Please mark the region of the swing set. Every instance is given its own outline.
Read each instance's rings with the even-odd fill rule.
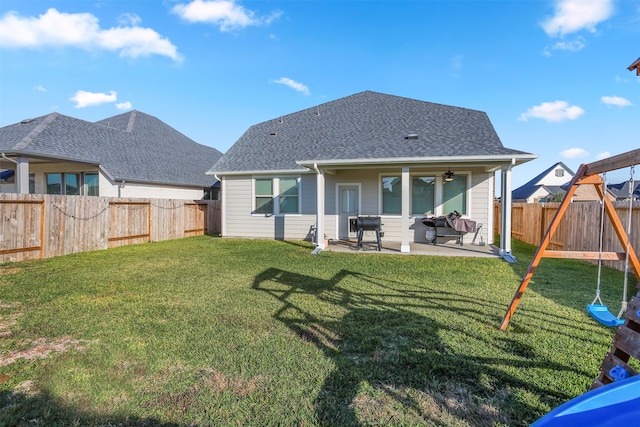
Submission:
[[[596,294],[592,303],[586,306],[588,313],[596,320],[605,326],[614,327],[624,324],[622,317],[625,313],[627,309],[628,269],[629,271],[629,249],[627,245],[625,252],[625,263],[624,276],[623,295],[621,303],[621,308],[617,317],[612,314],[607,306],[602,301],[600,295],[602,260],[601,254],[603,249],[604,219],[604,211],[605,203],[602,199],[601,204],[600,230],[599,241],[598,274],[597,283]],[[630,238],[631,232],[633,201],[633,191],[635,187],[634,180],[634,166],[631,166],[629,184],[629,208],[627,230],[627,234]],[[603,173],[604,188],[606,189],[606,172]],[[629,246],[629,239],[627,244]]]
[[[627,309],[627,288],[629,268],[631,267],[637,279],[640,280],[640,263],[637,255],[630,241],[633,202],[632,198],[634,166],[640,164],[640,149],[638,149],[589,164],[582,164],[570,183],[565,196],[549,225],[513,298],[501,323],[500,330],[506,329],[532,277],[542,258],[561,258],[591,260],[598,260],[598,277],[596,295],[592,303],[586,306],[588,313],[600,323],[611,327],[624,325],[623,316]],[[577,189],[581,185],[594,185],[602,204],[600,231],[600,242],[598,251],[566,251],[548,250],[547,248]],[[625,260],[624,293],[620,313],[616,317],[600,299],[600,280],[602,260]],[[629,198],[629,208],[627,230],[625,230],[612,203],[606,195],[606,183],[601,174],[626,167],[630,167]],[[608,218],[622,247],[625,252],[603,252],[603,243],[604,218],[605,214]],[[638,283],[639,292],[636,297],[640,299],[640,283]],[[636,314],[640,317],[640,310]]]

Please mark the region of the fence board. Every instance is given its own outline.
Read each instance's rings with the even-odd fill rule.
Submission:
[[[549,243],[548,250],[582,251],[599,251],[600,233],[601,203],[597,202],[575,202],[570,204],[556,232]],[[514,203],[512,207],[512,237],[523,242],[535,245],[539,244],[555,213],[559,207],[559,203],[536,204]],[[603,252],[621,252],[625,250],[620,243],[611,224],[605,214],[603,233]],[[640,202],[635,201],[632,208],[630,241],[636,252],[640,251]],[[627,228],[629,219],[629,201],[612,202],[623,225]],[[500,202],[494,204],[494,232],[500,233],[501,213]],[[620,270],[624,270],[624,259],[618,261],[604,260],[602,264]]]
[[[173,239],[202,234],[218,234],[220,230],[220,202],[156,199],[128,199],[82,196],[32,195],[0,193],[0,262],[14,262],[37,258],[45,258],[79,252],[104,249],[143,242]],[[218,225],[217,229],[212,229],[210,224]]]

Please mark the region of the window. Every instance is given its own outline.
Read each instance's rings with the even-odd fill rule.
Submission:
[[[382,214],[394,214],[398,215],[401,214],[402,204],[402,181],[400,176],[384,176],[381,181],[382,187]]]
[[[58,173],[52,174],[46,174],[46,194],[62,194],[62,174]]]
[[[99,181],[97,173],[63,173],[52,173],[48,174],[45,174],[46,188],[46,194],[83,195],[99,196]],[[34,192],[35,190],[35,179],[34,181]],[[84,178],[84,184],[82,181]]]
[[[29,194],[35,194],[35,174],[29,174]]]
[[[467,197],[467,175],[460,175],[456,174],[454,180],[449,182],[443,181],[443,214],[447,214],[451,212],[456,211],[462,214],[467,214],[467,205],[466,201]]]
[[[255,213],[270,214],[276,213],[274,211],[273,196],[274,198],[273,187],[273,179],[255,179]]]
[[[279,181],[279,213],[298,213],[299,209],[298,199],[299,201],[299,179],[294,177],[295,178],[280,178]]]
[[[99,196],[99,177],[97,173],[87,173],[84,175],[85,179],[84,194],[88,196]]]
[[[64,194],[69,195],[80,195],[81,190],[80,183],[80,173],[64,173],[65,190]]]
[[[411,213],[415,215],[434,214],[435,186],[435,177],[431,176],[415,176],[412,178],[411,199]]]
[[[555,170],[555,176],[558,177],[562,177],[564,176],[564,172],[565,172],[563,169],[559,168]]]
[[[256,178],[254,182],[254,186],[255,208],[254,213],[261,214],[298,214],[300,209],[299,205],[300,197],[300,177],[283,177],[281,178]]]

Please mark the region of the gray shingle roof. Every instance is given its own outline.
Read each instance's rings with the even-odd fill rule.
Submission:
[[[386,159],[421,158],[441,157],[445,158],[512,155],[530,155],[521,151],[504,148],[486,113],[480,111],[444,105],[369,91],[366,91],[251,126],[217,163],[213,165],[209,173],[281,170],[304,170],[296,161],[318,161],[372,159],[382,161]],[[407,139],[408,134],[417,134],[417,139]]]
[[[55,113],[0,128],[0,152],[19,155],[81,162],[100,166],[112,179],[159,184],[174,184],[183,186],[208,187],[214,184],[215,179],[204,172],[223,155],[218,150],[197,143],[156,118],[138,111],[132,111],[93,123]]]
[[[611,193],[613,193],[616,199],[627,199],[629,196],[629,190],[632,183],[628,180],[620,183],[614,184],[608,184],[607,187]],[[632,198],[636,200],[640,200],[640,182],[634,180],[634,185],[632,193]]]

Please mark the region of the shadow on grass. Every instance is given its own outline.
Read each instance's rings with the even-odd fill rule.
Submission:
[[[256,277],[252,288],[275,297],[282,305],[273,316],[302,339],[312,343],[334,361],[335,369],[325,380],[315,400],[316,415],[321,425],[402,424],[458,425],[462,420],[469,425],[527,425],[540,416],[539,409],[531,406],[513,393],[514,388],[536,394],[552,406],[569,397],[564,395],[547,395],[547,390],[506,373],[501,367],[508,366],[523,369],[537,368],[564,371],[576,369],[547,361],[534,361],[535,351],[528,345],[501,337],[488,339],[481,332],[457,331],[464,340],[484,341],[486,345],[498,346],[507,357],[474,357],[456,352],[442,342],[439,335],[451,329],[450,325],[421,314],[434,309],[486,323],[494,321],[484,310],[461,308],[494,303],[408,285],[380,279],[343,269],[328,280],[269,267]],[[315,314],[296,303],[300,294],[315,297],[318,305],[329,304],[336,307],[330,311],[345,313],[341,318]],[[353,291],[339,285],[345,278],[354,279],[366,285],[370,292]]]
[[[26,426],[30,425],[63,426],[71,425],[84,426],[146,426],[169,427],[180,427],[180,424],[166,423],[154,418],[138,418],[125,415],[109,414],[101,417],[93,412],[84,412],[72,407],[62,404],[54,397],[45,391],[36,394],[6,391],[2,391],[0,395],[0,426]]]
[[[528,298],[528,294],[532,291],[561,305],[573,309],[586,312],[586,305],[592,302],[595,296],[597,286],[598,274],[597,264],[578,259],[547,258],[543,257],[535,269],[528,286],[527,291],[522,296],[522,301]],[[608,267],[602,266],[601,291],[602,300],[609,305],[611,311],[617,313],[620,307],[623,292],[624,272]],[[517,240],[512,238],[511,245],[518,262],[509,265],[520,279],[513,287],[514,295],[528,269],[538,247]],[[640,287],[640,283],[630,271],[628,279],[628,294],[630,298]],[[513,323],[515,317],[522,317],[518,313],[522,311],[537,317],[544,317],[549,315],[534,309],[518,307],[516,312],[511,320]],[[552,323],[561,322],[568,319],[556,316]],[[596,326],[595,319],[590,325]],[[625,261],[620,261],[621,267]],[[500,235],[496,235],[497,242]]]

